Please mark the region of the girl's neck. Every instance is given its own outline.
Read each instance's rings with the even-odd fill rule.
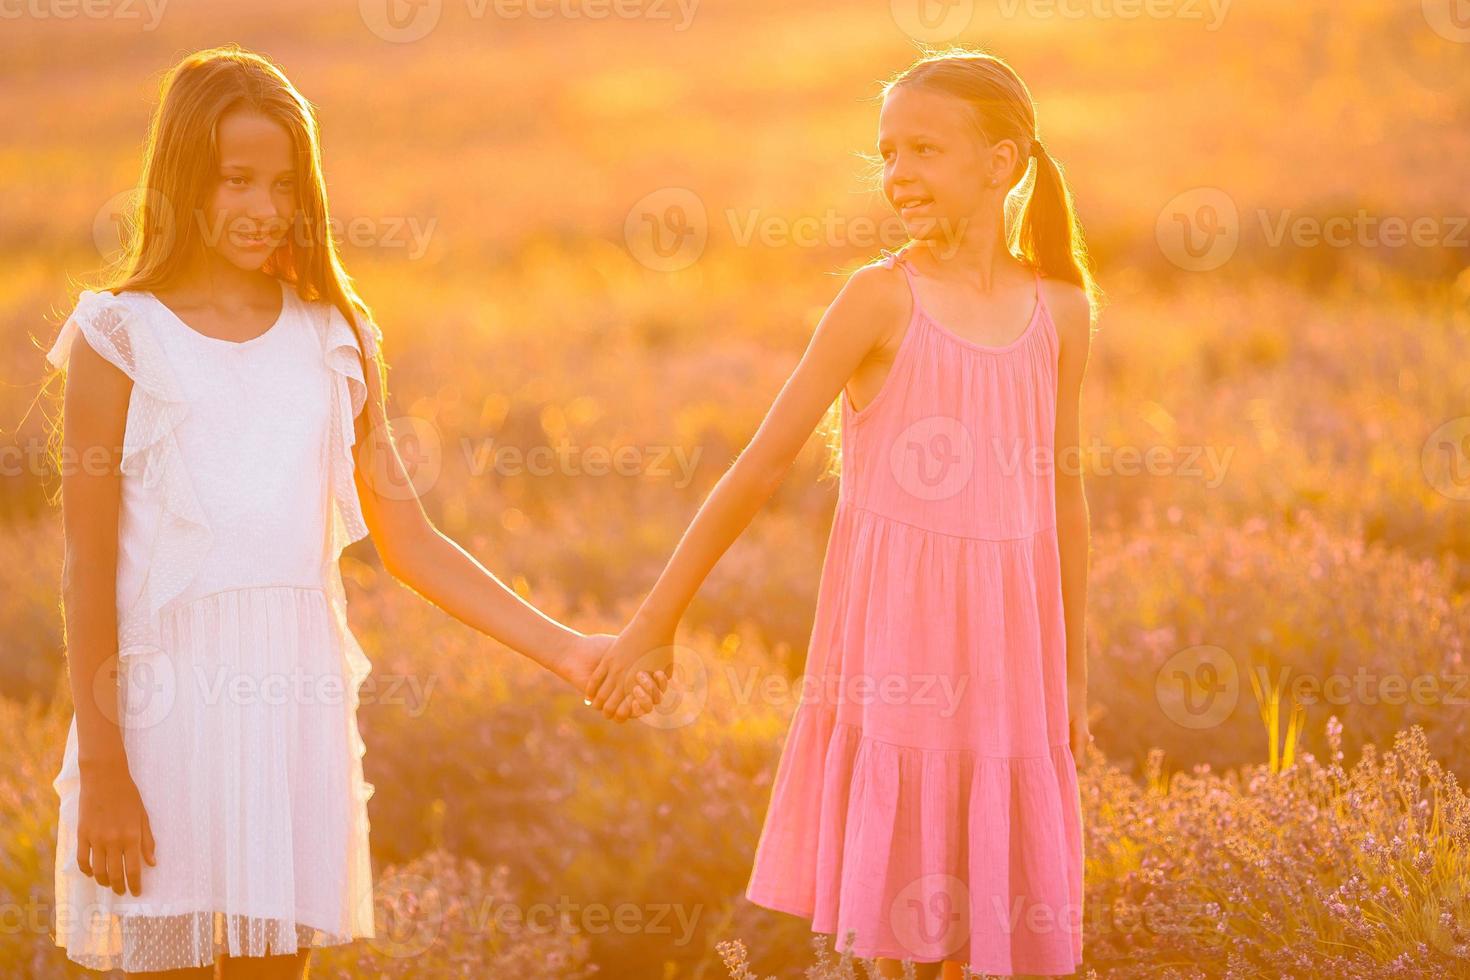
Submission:
[[[244,270],[213,253],[209,252],[179,272],[167,285],[168,293],[190,297],[209,304],[236,305],[264,301],[269,303],[280,288],[276,278],[261,270]]]
[[[1021,268],[1021,264],[1009,249],[1002,221],[971,218],[965,225],[963,234],[928,240],[914,240],[907,249],[914,257],[919,271],[940,279],[963,279],[974,283],[987,290],[1001,277]]]

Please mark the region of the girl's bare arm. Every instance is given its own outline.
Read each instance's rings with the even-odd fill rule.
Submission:
[[[628,681],[625,673],[652,650],[670,647],[675,627],[707,575],[782,482],[793,461],[833,401],[867,356],[897,327],[905,323],[911,306],[906,281],[900,271],[875,265],[854,272],[820,321],[805,351],[751,441],[711,491],[631,623],[600,663],[587,690],[595,707],[612,717],[619,717]],[[643,661],[651,669],[668,668],[667,657]]]
[[[1055,436],[1055,496],[1067,650],[1067,684],[1069,701],[1075,708],[1085,707],[1087,680],[1084,631],[1088,574],[1090,519],[1084,491],[1080,442],[1080,394],[1090,347],[1091,320],[1087,296],[1079,287],[1061,283],[1049,284],[1048,305],[1057,328],[1060,345]]]
[[[612,641],[610,637],[585,635],[547,616],[512,590],[458,544],[434,527],[413,487],[388,426],[385,400],[375,361],[368,364],[366,406],[356,421],[355,479],[365,522],[387,571],[405,585],[458,620],[516,650],[580,689],[584,686],[599,653]],[[651,699],[640,699],[634,717],[652,707]],[[666,679],[648,676],[661,690]]]
[[[139,793],[131,778],[118,714],[116,585],[121,487],[120,460],[132,383],[127,375],[91,348],[79,334],[70,349],[63,409],[62,508],[64,543],[62,593],[68,668],[77,729],[78,761],[81,784],[78,820],[77,859],[80,870],[121,895],[126,884],[134,895],[140,895],[142,862],[154,863],[154,843]]]

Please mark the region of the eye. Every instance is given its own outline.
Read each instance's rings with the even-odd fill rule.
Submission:
[[[921,153],[931,150],[938,150],[933,144],[921,143],[917,145],[916,149]]]
[[[242,175],[228,175],[224,177],[224,182],[233,186],[243,186],[247,181]]]
[[[294,188],[295,182],[293,178],[284,178],[277,182],[279,186],[284,189],[290,189]]]

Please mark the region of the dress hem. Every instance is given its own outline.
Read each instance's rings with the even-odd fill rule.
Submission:
[[[962,963],[973,949],[988,958],[987,973],[1071,974],[1076,964],[1036,957],[1081,956],[1081,935],[1067,910],[1080,909],[1084,901],[1080,870],[1082,843],[1074,761],[1068,741],[1053,742],[1047,756],[990,757],[963,747],[937,749],[886,742],[865,734],[861,726],[839,721],[829,705],[825,711],[801,711],[794,717],[745,895],[753,904],[810,919],[813,932],[838,937],[856,927],[855,955],[933,963],[943,957]],[[926,878],[934,882],[919,888],[943,896],[953,887],[968,906],[966,936],[947,949],[920,933],[912,949],[895,929],[893,904]],[[1021,902],[1056,911],[1055,925],[1072,940],[1013,932],[990,921],[979,899]],[[917,841],[933,838],[928,848]]]
[[[868,959],[885,958],[922,964],[945,962],[962,962],[956,958],[947,958],[939,960],[922,960],[914,958],[911,952],[876,947],[860,948],[861,944],[855,939],[852,951],[854,956]],[[784,903],[778,900],[758,897],[747,891],[745,897],[748,902],[759,907],[810,920],[814,919],[814,910]],[[967,962],[971,970],[995,976],[1011,976],[1017,973],[1049,975],[1057,975],[1052,967],[1040,968],[1011,966],[1006,969],[1000,969],[994,966],[978,966],[972,962]],[[813,934],[830,936],[836,939],[838,934],[835,930],[818,928],[809,922]],[[1065,976],[1078,971],[1084,963],[1080,957],[1069,970],[1060,975]]]
[[[63,936],[53,929],[49,934],[56,948],[62,951],[70,961],[86,969],[100,972],[119,971],[126,973],[168,971],[213,966],[221,957],[255,959],[270,956],[293,955],[302,951],[348,945],[363,939],[373,939],[376,933],[357,930],[350,934],[340,933],[314,925],[300,918],[290,919],[266,916],[241,916],[214,909],[201,909],[190,907],[174,912],[156,911],[128,915],[115,913],[109,916],[115,929],[127,919],[148,920],[190,916],[197,930],[209,916],[208,927],[212,933],[224,932],[224,938],[211,937],[200,943],[199,955],[171,961],[129,964],[126,947],[108,952],[74,951],[74,947],[85,947],[89,944],[83,936]],[[231,943],[227,921],[242,918],[257,928],[268,925],[294,933],[296,938],[290,949],[270,938],[260,939],[258,951],[248,950],[249,938]]]

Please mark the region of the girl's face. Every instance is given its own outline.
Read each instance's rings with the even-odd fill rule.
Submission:
[[[986,185],[1014,155],[997,149],[1004,144],[989,145],[977,127],[970,107],[960,98],[917,85],[900,85],[887,92],[880,115],[878,148],[883,161],[883,186],[886,199],[903,220],[907,233],[917,241],[958,241],[990,200],[1004,195],[1009,183],[1003,179],[997,188]]]
[[[288,235],[297,201],[292,140],[287,130],[277,121],[254,111],[239,109],[225,113],[216,129],[220,163],[212,193],[206,202],[204,218],[206,245],[219,256],[242,270],[258,271]]]

